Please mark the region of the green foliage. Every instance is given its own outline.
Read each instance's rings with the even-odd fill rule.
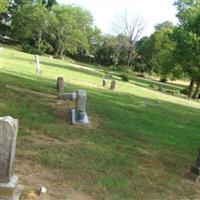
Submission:
[[[71,6],[72,5],[67,6],[63,6],[57,5],[52,8],[52,10],[50,22],[50,31],[52,35],[52,36],[56,41],[55,45],[56,53],[60,55],[61,59],[66,51],[72,54],[76,53],[78,49],[79,48],[83,49],[87,51],[89,47],[86,31],[87,27],[91,26],[92,22],[92,18],[89,12],[79,7]]]
[[[2,13],[6,13],[8,9],[9,4],[9,0],[0,0],[0,15]]]
[[[120,74],[120,76],[123,81],[128,82],[129,80],[129,79],[128,75],[123,73],[124,74]]]
[[[13,37],[17,40],[21,42],[25,47],[29,46],[33,46],[33,50],[37,48],[39,54],[41,51],[45,51],[45,45],[44,34],[46,33],[48,26],[49,26],[48,21],[49,14],[46,9],[42,4],[36,4],[34,5],[30,4],[26,4],[15,11],[13,19],[12,26]],[[28,49],[30,48],[25,48]]]

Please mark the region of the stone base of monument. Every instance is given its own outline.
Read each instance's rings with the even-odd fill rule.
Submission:
[[[59,99],[65,100],[74,101],[76,98],[76,93],[75,92],[73,93],[65,93],[58,96]]]
[[[19,198],[22,192],[23,188],[23,186],[17,184],[18,180],[18,177],[16,176],[14,176],[10,179],[12,180],[8,183],[0,183],[0,200],[19,200]]]
[[[87,114],[85,113],[82,119],[78,120],[77,119],[78,117],[76,115],[76,110],[75,109],[71,109],[70,111],[71,119],[72,124],[78,124],[85,125],[89,124],[89,122]]]

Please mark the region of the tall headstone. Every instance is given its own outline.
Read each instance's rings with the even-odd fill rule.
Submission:
[[[62,77],[58,77],[57,80],[57,93],[59,97],[63,92],[64,88],[64,78]]]
[[[102,84],[103,87],[107,86],[106,85],[106,81],[107,80],[103,79]]]
[[[86,91],[82,90],[78,90],[76,93],[76,96],[75,109],[72,109],[71,113],[72,123],[75,124],[77,123],[82,124],[87,124],[89,123],[86,111],[87,95]]]
[[[0,117],[0,200],[14,200],[18,199],[19,196],[21,191],[17,185],[18,177],[14,175],[14,163],[15,157],[16,141],[18,129],[18,120],[8,116],[4,117]]]
[[[117,83],[117,81],[116,80],[112,80],[111,83],[111,88],[112,90],[116,89]]]
[[[36,69],[36,73],[39,73],[40,75],[41,71],[40,64],[38,55],[35,55],[35,63]]]

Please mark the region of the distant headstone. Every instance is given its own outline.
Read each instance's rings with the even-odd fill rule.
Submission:
[[[36,73],[42,74],[41,73],[41,71],[39,59],[38,55],[35,55],[35,61],[36,69]]]
[[[19,196],[21,192],[18,186],[17,185],[18,177],[14,175],[13,171],[14,171],[15,150],[16,146],[16,141],[18,129],[18,120],[12,118],[12,117],[7,116],[5,117],[0,117],[0,199],[5,200],[13,200],[18,199]]]
[[[86,91],[82,90],[78,90],[76,93],[76,96],[75,109],[72,109],[71,112],[72,123],[75,124],[77,123],[82,124],[87,124],[89,123],[86,111],[87,94]]]
[[[64,81],[63,77],[58,77],[57,80],[57,87],[56,85],[57,89],[57,93],[59,97],[63,92],[64,88]]]
[[[103,87],[107,86],[106,85],[106,81],[107,80],[103,79],[102,84]]]
[[[112,80],[111,83],[111,88],[112,90],[116,89],[117,83],[117,81],[116,80]]]

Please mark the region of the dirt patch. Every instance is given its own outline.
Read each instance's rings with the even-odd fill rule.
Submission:
[[[19,183],[23,185],[25,187],[21,200],[93,200],[91,199],[93,198],[88,195],[81,192],[75,191],[70,185],[64,177],[64,171],[57,169],[48,168],[48,167],[40,165],[39,164],[32,161],[22,160],[16,160],[16,164],[15,171],[19,176]],[[44,195],[40,197],[39,198],[38,191],[42,186],[46,187],[48,191],[47,190],[47,194]]]

